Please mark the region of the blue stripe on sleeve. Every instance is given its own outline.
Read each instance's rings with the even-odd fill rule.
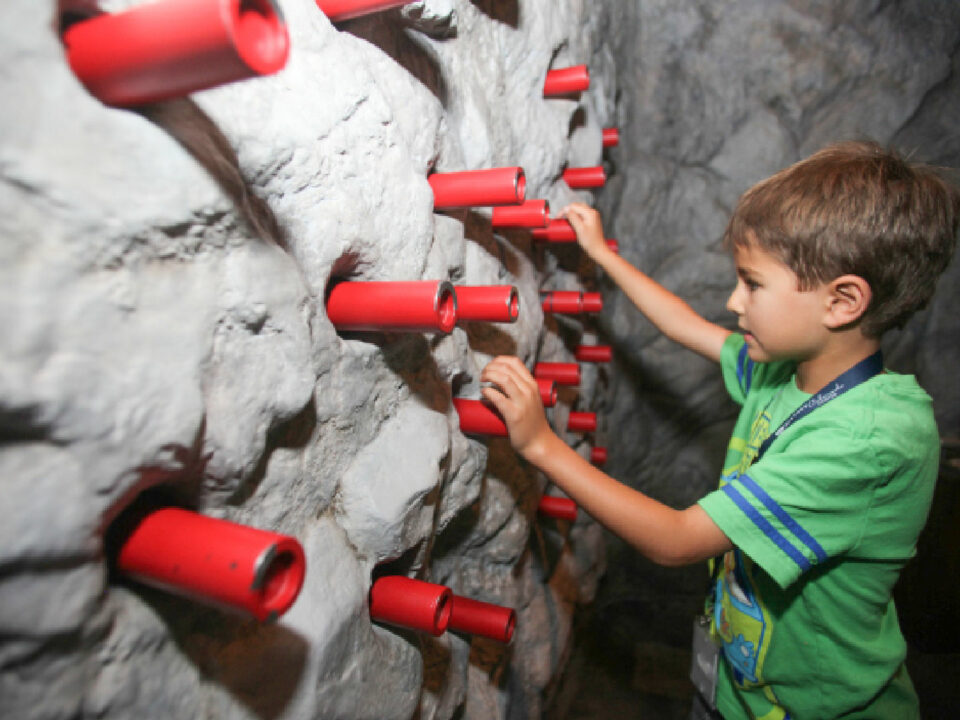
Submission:
[[[804,572],[810,569],[810,564],[804,555],[800,552],[763,517],[740,493],[731,483],[723,486],[722,490],[757,527],[764,532],[767,537],[795,562]]]
[[[789,530],[805,545],[814,553],[820,562],[826,561],[828,557],[822,546],[761,487],[751,478],[745,474],[739,476],[738,480]]]

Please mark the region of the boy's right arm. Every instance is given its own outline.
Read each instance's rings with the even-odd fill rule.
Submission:
[[[644,315],[667,337],[709,359],[719,362],[723,344],[731,331],[705,319],[697,313],[683,300],[640,271],[611,250],[606,244],[599,212],[582,203],[573,203],[562,210],[561,215],[567,218],[577,233],[579,243],[584,250],[614,281]]]

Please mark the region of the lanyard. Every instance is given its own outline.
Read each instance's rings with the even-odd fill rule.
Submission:
[[[751,464],[755,463],[760,460],[773,442],[791,426],[814,410],[873,377],[883,371],[883,363],[882,354],[880,350],[861,361],[826,385],[794,411],[776,430],[764,440]]]

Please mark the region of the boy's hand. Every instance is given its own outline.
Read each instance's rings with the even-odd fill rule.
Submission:
[[[609,250],[605,241],[601,218],[599,212],[583,203],[576,202],[568,205],[561,210],[560,215],[569,221],[577,234],[578,242],[584,250],[591,258],[596,259],[597,254]]]
[[[518,357],[500,356],[491,361],[481,373],[480,380],[493,383],[497,388],[484,387],[481,391],[484,397],[494,405],[506,423],[512,445],[517,452],[530,461],[544,448],[552,432],[545,415],[537,382]]]

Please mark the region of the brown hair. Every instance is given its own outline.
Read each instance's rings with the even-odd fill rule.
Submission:
[[[873,142],[848,142],[829,146],[757,184],[741,197],[724,234],[724,244],[729,248],[755,243],[781,260],[798,276],[799,289],[806,290],[845,274],[859,275],[869,283],[874,297],[861,320],[862,333],[877,338],[890,328],[902,326],[913,313],[926,305],[932,296],[937,278],[946,268],[954,250],[960,219],[960,191],[934,167],[909,161]]]

